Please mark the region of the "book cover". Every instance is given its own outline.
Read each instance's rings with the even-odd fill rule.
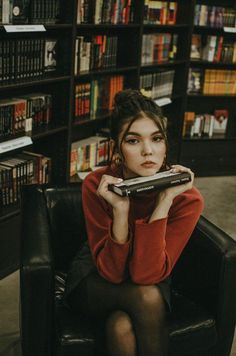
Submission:
[[[46,39],[45,41],[44,60],[44,66],[45,72],[49,72],[54,71],[56,70],[57,62],[57,40],[55,39]]]
[[[228,118],[229,115],[228,110],[223,109],[221,110],[218,109],[214,111],[214,123],[213,134],[222,135],[224,135],[226,131],[227,126]]]
[[[28,23],[29,13],[29,0],[13,0],[12,9],[12,23],[15,24],[24,24]]]
[[[132,196],[144,192],[148,192],[157,190],[161,190],[169,187],[187,183],[191,181],[191,175],[187,172],[178,173],[174,173],[169,171],[164,171],[166,172],[161,172],[151,176],[145,177],[138,177],[130,179],[125,180],[118,184],[110,184],[108,187],[109,190],[121,196]]]

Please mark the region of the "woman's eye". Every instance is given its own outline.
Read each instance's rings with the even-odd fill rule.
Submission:
[[[153,141],[158,142],[162,141],[163,139],[163,137],[161,136],[155,136],[154,138],[153,136]]]
[[[130,144],[134,144],[138,143],[138,139],[132,138],[128,139],[125,141]]]

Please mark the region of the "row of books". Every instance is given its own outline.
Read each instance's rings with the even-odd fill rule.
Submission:
[[[74,74],[77,75],[82,72],[83,72],[105,68],[114,67],[116,66],[117,46],[118,37],[116,36],[96,35],[98,36],[79,36],[76,38],[75,51],[75,61]]]
[[[11,136],[16,136],[26,132],[30,132],[35,129],[42,126],[46,126],[50,123],[52,115],[52,97],[50,94],[38,93],[32,93],[27,95],[16,98],[9,98],[0,100],[0,138]]]
[[[134,0],[77,0],[77,24],[89,23],[96,24],[127,24],[133,22],[134,10]]]
[[[142,46],[141,61],[142,65],[168,61],[169,59],[173,59],[176,57],[178,36],[177,34],[165,33],[156,33],[154,34],[147,34],[143,35]]]
[[[84,83],[79,84],[75,86],[75,110],[74,121],[77,122],[84,119],[94,119],[102,115],[106,115],[112,110],[113,104],[113,98],[116,93],[124,88],[124,75],[116,75],[114,76],[107,76],[90,82]]]
[[[145,0],[144,9],[144,24],[159,24],[163,25],[168,24],[173,25],[176,23],[177,11],[177,6],[178,6],[177,2],[171,1],[163,1],[149,0]]]
[[[79,172],[87,171],[93,169],[93,167],[103,165],[110,159],[109,139],[105,137],[93,136],[79,141],[73,142],[71,146],[70,165],[70,175],[71,177],[75,175]]]
[[[60,17],[60,0],[6,0],[0,0],[0,23],[5,24],[31,24],[46,23],[53,24],[58,22]]]
[[[208,69],[204,70],[199,68],[190,68],[189,72],[188,85],[188,93],[196,93],[210,95],[236,95],[236,71],[232,70],[214,70]]]
[[[236,42],[230,42],[225,40],[223,36],[219,36],[211,35],[206,36],[198,34],[192,34],[191,51],[190,55],[191,59],[204,60],[211,62],[235,63],[236,63]]]
[[[145,74],[140,76],[140,84],[139,84],[141,92],[145,95],[154,99],[160,98],[163,97],[171,97],[173,89],[174,76],[175,72],[174,70],[166,70],[161,72]]]
[[[184,118],[183,131],[183,137],[209,137],[209,138],[213,137],[224,136],[226,132],[229,114],[227,109],[215,109],[212,115],[208,113],[202,114],[197,114],[194,112],[185,112]]]
[[[51,166],[51,158],[44,156],[44,155],[26,151],[21,152],[23,153],[17,154],[13,157],[8,157],[0,160],[0,210],[3,211],[6,207],[14,205],[18,205],[21,197],[21,189],[23,185],[28,184],[44,184],[50,182]]]
[[[194,25],[204,26],[217,27],[235,27],[236,21],[236,13],[235,9],[227,7],[203,5],[197,4],[195,6]]]
[[[21,38],[19,39],[8,39],[0,41],[0,80],[2,84],[13,83],[19,80],[21,81],[31,79],[37,77],[41,77],[50,72],[54,72],[56,70],[57,60],[57,39],[41,38]]]

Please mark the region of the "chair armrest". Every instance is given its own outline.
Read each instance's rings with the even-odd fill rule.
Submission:
[[[20,315],[22,350],[22,356],[47,356],[51,354],[50,348],[52,337],[53,312],[54,308],[54,276],[51,252],[50,247],[50,232],[47,213],[46,203],[43,192],[38,186],[25,186],[23,190],[22,203],[22,218],[21,241],[20,266],[20,302],[21,306]]]
[[[173,282],[176,288],[209,311],[216,318],[216,324],[220,339],[222,340],[222,344],[219,343],[218,348],[219,355],[227,355],[227,350],[229,350],[231,345],[234,332],[236,315],[236,282],[236,242],[226,233],[205,218],[201,216],[189,242],[174,270]]]

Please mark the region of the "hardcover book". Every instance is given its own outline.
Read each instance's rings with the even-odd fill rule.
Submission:
[[[143,192],[148,192],[156,190],[160,190],[165,189],[169,187],[184,184],[191,181],[191,176],[188,172],[174,173],[170,171],[164,171],[166,172],[161,172],[151,176],[145,177],[138,177],[130,179],[125,180],[118,184],[110,184],[108,187],[109,190],[121,196],[131,196],[136,195]]]

